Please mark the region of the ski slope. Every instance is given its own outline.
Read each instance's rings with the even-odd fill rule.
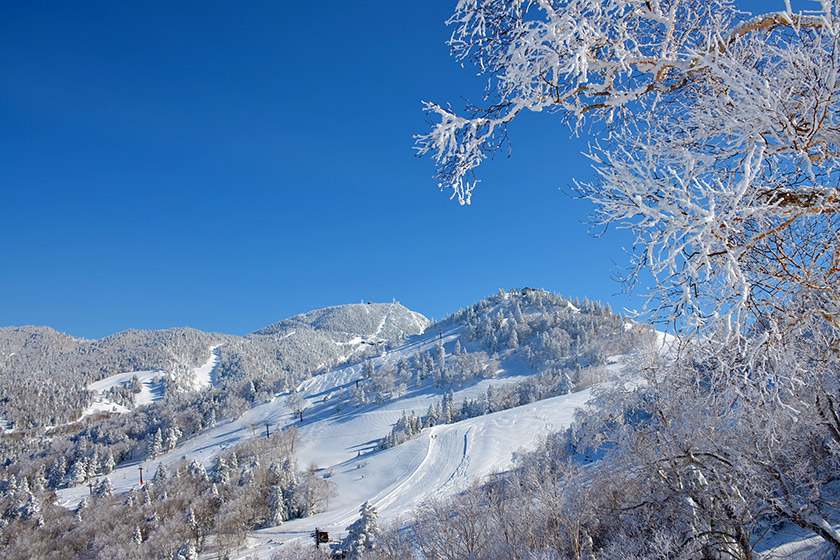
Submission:
[[[116,412],[120,413],[129,412],[129,408],[113,401],[102,394],[114,387],[129,385],[134,377],[138,379],[141,391],[134,396],[134,406],[141,406],[155,402],[163,398],[163,380],[167,374],[164,370],[143,370],[116,374],[89,384],[86,389],[94,393],[93,402],[82,412],[82,418],[100,412]],[[190,381],[191,388],[196,391],[214,385],[213,376],[219,361],[217,345],[210,347],[210,357],[203,365],[193,369]]]
[[[179,443],[174,450],[151,461],[123,463],[108,476],[116,494],[139,488],[140,467],[148,481],[160,463],[170,466],[183,458],[196,461],[211,471],[217,454],[244,441],[264,437],[266,425],[274,432],[294,425],[298,429],[297,464],[302,470],[310,466],[335,485],[336,493],[317,515],[250,532],[244,545],[231,556],[235,559],[268,559],[294,542],[308,542],[315,527],[329,532],[332,540],[340,540],[346,533],[346,527],[357,519],[360,505],[367,500],[377,510],[381,524],[411,517],[414,510],[434,498],[445,498],[495,473],[510,468],[515,452],[536,449],[543,437],[571,425],[575,413],[591,398],[590,390],[559,396],[463,421],[424,429],[417,437],[390,449],[378,450],[378,443],[405,412],[423,414],[451,388],[456,403],[483,395],[489,387],[518,382],[534,374],[519,358],[506,360],[497,378],[477,380],[463,387],[434,388],[429,380],[408,390],[397,399],[381,404],[356,407],[349,391],[363,375],[364,366],[360,363],[343,366],[306,380],[296,388],[303,401],[303,421],[287,405],[288,393],[277,394],[270,401],[256,405],[237,418],[225,420]],[[414,354],[434,351],[440,343],[450,352],[464,329],[457,326],[412,337],[402,345],[373,360],[377,367],[411,358]],[[825,548],[820,542],[805,538],[780,538],[767,543],[760,556],[768,559],[781,550],[790,557],[818,558]],[[59,490],[59,504],[72,509],[90,492],[87,485]],[[617,370],[634,359],[629,355],[608,357],[607,369]],[[659,332],[657,350],[663,353],[672,351],[676,340]],[[216,350],[201,372],[202,384],[211,383]],[[218,551],[210,538],[200,558],[217,558]],[[108,383],[128,382],[123,377],[113,376]],[[102,392],[110,386],[102,380]]]
[[[420,436],[391,449],[354,455],[353,449],[366,444],[364,435],[353,438],[347,432],[324,447],[341,448],[349,458],[329,465],[332,475],[331,479],[338,487],[338,496],[331,500],[327,510],[310,518],[292,520],[275,527],[257,531],[249,535],[248,544],[240,552],[240,558],[268,558],[283,545],[296,540],[307,539],[316,526],[334,536],[344,534],[344,529],[358,517],[359,506],[367,500],[376,508],[383,523],[407,516],[431,496],[445,497],[465,488],[472,482],[510,466],[513,453],[521,449],[533,449],[544,435],[568,425],[571,421],[575,410],[588,400],[590,391],[583,391],[455,423],[425,429]],[[300,455],[315,457],[324,456],[317,445],[312,445]],[[375,430],[362,416],[356,423],[359,428]]]
[[[161,370],[143,370],[112,375],[96,382],[89,384],[87,389],[95,393],[94,404],[87,408],[82,416],[88,415],[90,410],[99,406],[111,404],[112,402],[101,394],[116,386],[128,386],[136,376],[141,385],[140,392],[135,395],[134,399],[135,405],[140,406],[154,402],[161,399],[163,395],[163,381],[167,373]],[[118,412],[125,412],[130,410],[124,406],[114,405],[119,407]]]
[[[219,356],[217,350],[221,345],[210,346],[210,358],[203,364],[193,370],[192,385],[194,390],[200,390],[215,385],[214,375],[219,363]]]
[[[376,507],[383,522],[405,516],[431,496],[447,496],[494,472],[510,467],[513,453],[522,448],[533,449],[543,435],[569,425],[575,410],[589,398],[589,390],[558,397],[460,422],[426,429],[419,436],[393,448],[379,451],[377,445],[403,413],[425,413],[430,404],[439,402],[446,389],[436,389],[428,383],[408,390],[401,398],[382,404],[357,407],[347,399],[348,390],[362,375],[363,364],[350,364],[311,378],[297,388],[304,401],[304,422],[300,421],[286,403],[288,394],[277,394],[271,401],[252,407],[238,418],[225,420],[191,438],[180,442],[174,450],[151,461],[123,463],[108,476],[117,494],[138,487],[141,465],[148,481],[161,461],[168,466],[184,457],[211,468],[216,454],[238,443],[256,437],[264,437],[266,424],[274,431],[295,424],[299,434],[297,461],[301,468],[314,465],[336,485],[337,494],[321,514],[250,533],[247,546],[241,550],[242,557],[268,558],[284,543],[307,538],[316,525],[338,536],[357,517],[359,507],[366,499]],[[418,352],[432,351],[438,343],[451,346],[461,333],[460,326],[415,337],[374,361],[378,365],[397,362]],[[455,402],[483,394],[488,386],[516,382],[533,371],[503,371],[498,378],[478,381],[454,391]],[[86,485],[59,490],[59,504],[73,509],[89,491]],[[96,387],[101,392],[116,383],[126,383],[136,372],[102,380]],[[149,372],[141,380],[151,379]],[[206,553],[213,558],[212,548]]]

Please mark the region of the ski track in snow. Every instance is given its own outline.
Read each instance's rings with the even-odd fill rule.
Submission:
[[[388,308],[385,314],[379,324],[376,330],[372,335],[372,337],[376,337],[380,335],[387,321],[391,314],[393,307],[394,303],[391,303]]]
[[[473,481],[510,467],[513,453],[523,448],[533,449],[543,435],[569,424],[575,411],[589,399],[589,390],[544,400],[488,415],[426,429],[418,436],[391,449],[377,450],[376,446],[404,412],[425,413],[430,404],[438,402],[446,390],[427,387],[409,390],[402,398],[379,405],[370,405],[358,408],[337,396],[352,386],[362,373],[362,363],[357,363],[333,370],[304,381],[298,388],[305,401],[304,422],[298,422],[286,404],[286,394],[279,394],[269,402],[254,406],[235,420],[225,420],[180,443],[174,450],[151,461],[123,463],[108,476],[117,494],[139,487],[139,467],[143,465],[145,477],[151,477],[160,461],[169,466],[184,457],[199,461],[209,470],[217,453],[238,443],[264,434],[267,422],[275,432],[278,427],[297,426],[300,437],[296,462],[301,469],[314,464],[335,483],[338,495],[330,500],[324,512],[309,518],[294,520],[250,533],[247,545],[237,554],[239,558],[270,558],[280,543],[307,539],[316,526],[338,537],[344,534],[345,528],[357,518],[360,505],[367,500],[377,508],[382,524],[406,516],[432,496],[444,497],[463,489]],[[448,345],[460,335],[460,326],[412,337],[400,347],[381,357],[372,358],[376,364],[393,363],[421,352],[432,351],[440,341]],[[491,384],[498,386],[523,379],[515,374],[511,376],[479,381],[455,391],[455,401],[478,397]],[[87,485],[59,490],[59,504],[73,509],[88,492]],[[202,557],[215,559],[215,550],[210,546]]]
[[[167,374],[162,370],[141,370],[116,374],[89,384],[86,388],[96,394],[93,404],[84,411],[82,417],[92,414],[98,411],[127,412],[129,409],[101,396],[105,392],[116,386],[127,386],[135,375],[141,385],[141,390],[134,398],[135,406],[141,406],[160,400],[163,396],[163,385],[154,381],[155,377],[164,378]],[[194,390],[200,390],[215,384],[213,377],[219,361],[218,349],[220,344],[209,348],[211,354],[209,359],[202,365],[193,369],[192,386]]]
[[[217,349],[222,345],[216,345],[209,348],[211,355],[207,362],[193,370],[193,389],[198,390],[215,385],[215,374],[220,358]]]
[[[542,436],[559,427],[570,424],[574,411],[588,400],[590,394],[587,390],[451,424],[425,429],[421,435],[394,448],[354,457],[332,468],[333,476],[329,479],[337,484],[339,495],[331,501],[328,510],[309,518],[292,520],[271,528],[250,533],[248,544],[240,553],[240,558],[271,558],[273,548],[280,543],[307,539],[316,526],[336,536],[343,535],[347,526],[357,518],[360,505],[367,499],[378,510],[381,524],[407,516],[431,496],[445,497],[464,489],[473,481],[510,466],[513,453],[523,448],[534,449]]]
[[[334,399],[362,376],[362,363],[344,366],[303,381],[298,388],[305,401],[305,422],[299,422],[285,403],[287,394],[278,394],[269,402],[254,406],[236,419],[225,420],[182,442],[172,451],[151,461],[123,463],[109,475],[116,494],[139,488],[139,467],[143,467],[148,480],[160,462],[170,465],[185,457],[210,468],[217,453],[249,439],[263,436],[265,423],[275,428],[296,425],[300,435],[297,458],[299,469],[315,464],[336,486],[338,495],[330,500],[323,512],[309,518],[290,520],[277,526],[250,532],[244,545],[232,558],[268,560],[286,544],[297,541],[308,543],[314,527],[329,531],[333,540],[343,538],[347,526],[357,519],[360,505],[367,500],[378,510],[381,525],[409,516],[432,497],[445,498],[465,489],[470,483],[511,467],[514,452],[535,449],[543,436],[570,425],[575,412],[591,398],[590,389],[458,422],[424,429],[418,436],[391,449],[376,450],[377,441],[386,435],[404,412],[413,411],[423,415],[430,404],[438,402],[446,390],[427,387],[410,391],[399,400],[357,408],[345,400]],[[410,337],[402,346],[372,360],[378,365],[394,364],[417,353],[433,351],[438,343],[449,344],[459,336],[462,327],[452,327],[447,330]],[[455,391],[455,402],[480,395],[492,384],[497,386],[522,379],[514,371],[507,377],[480,381]],[[807,558],[817,558],[824,551],[819,542],[808,538],[785,544],[780,550]],[[101,392],[116,384],[127,382],[136,374],[144,385],[160,372],[130,372],[96,382],[88,388]],[[89,493],[87,485],[59,490],[59,504],[72,509]],[[210,361],[195,370],[197,386],[213,382],[212,375],[218,361],[217,347],[212,347]],[[660,352],[667,352],[673,346],[673,337],[659,333]],[[200,557],[206,559],[216,558],[217,551],[211,543]],[[610,357],[609,369],[622,367],[623,357]],[[760,556],[770,559],[772,551]]]

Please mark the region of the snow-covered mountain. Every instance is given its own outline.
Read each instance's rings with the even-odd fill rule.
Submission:
[[[196,371],[216,355],[215,378],[228,384],[248,381],[296,384],[303,373],[310,374],[371,351],[373,346],[387,346],[422,331],[429,324],[426,318],[395,302],[388,304],[355,304],[326,308],[286,319],[244,337],[180,328],[152,331],[129,330],[98,340],[76,338],[47,327],[24,326],[0,328],[0,414],[12,428],[25,429],[60,425],[76,419],[96,404],[97,396],[107,384],[90,389],[90,385],[113,376],[130,376],[134,372],[155,372],[160,384],[158,395],[193,391],[207,385],[196,378]],[[131,391],[123,395],[118,404],[131,406]],[[142,399],[136,404],[148,404],[148,399]]]
[[[395,302],[387,304],[370,302],[330,307],[297,315],[255,331],[253,335],[267,335],[287,336],[300,331],[315,331],[330,336],[333,340],[347,344],[355,342],[373,344],[401,339],[407,336],[420,333],[429,325],[428,319],[416,312],[410,310]]]
[[[212,379],[204,389],[177,383],[163,399],[148,398],[156,366],[131,360],[129,371],[102,370],[86,388],[99,397],[128,390],[145,397],[118,412],[104,411],[35,439],[20,431],[4,439],[0,504],[13,524],[0,532],[9,558],[31,556],[39,534],[46,543],[41,552],[54,548],[71,557],[79,554],[78,542],[85,542],[88,557],[115,557],[134,553],[156,558],[193,555],[267,558],[307,538],[316,526],[340,537],[365,501],[377,508],[381,521],[396,520],[433,496],[445,497],[511,464],[514,453],[534,448],[545,435],[569,425],[575,410],[587,400],[589,387],[606,379],[634,350],[656,341],[652,329],[631,323],[597,302],[570,300],[548,292],[526,289],[499,292],[434,324],[398,304],[358,304],[325,309],[290,318],[243,337],[197,333],[195,346],[204,350],[180,379]],[[60,339],[69,349],[55,355],[75,356],[84,341]],[[51,489],[58,490],[56,504],[45,497]]]
[[[112,375],[141,370],[162,370],[171,383],[189,378],[195,368],[207,361],[210,355],[210,348],[228,339],[225,335],[206,333],[194,329],[180,328],[155,331],[128,330],[99,340],[87,340],[70,336],[48,327],[25,326],[0,328],[0,413],[14,429],[24,429],[60,425],[78,418],[93,401],[93,393],[86,388],[90,384]]]

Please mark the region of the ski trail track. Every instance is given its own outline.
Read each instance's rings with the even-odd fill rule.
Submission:
[[[463,490],[472,482],[510,467],[513,453],[522,449],[533,449],[543,436],[570,423],[575,410],[583,405],[590,396],[589,391],[583,391],[460,422],[426,429],[417,437],[391,449],[360,454],[334,466],[330,480],[336,484],[339,495],[330,501],[327,511],[309,518],[292,520],[275,527],[254,532],[249,537],[249,545],[241,551],[240,558],[270,558],[273,550],[285,543],[309,539],[315,527],[329,531],[334,538],[343,536],[347,526],[357,518],[360,505],[367,500],[378,510],[380,523],[387,523],[407,516],[433,496],[443,498]]]
[[[386,323],[392,312],[394,304],[392,302],[388,307],[387,311],[380,322],[376,330],[372,335],[372,337],[378,337],[381,333]]]
[[[443,498],[466,488],[471,482],[510,467],[513,453],[523,448],[534,449],[541,436],[570,424],[575,410],[590,398],[587,390],[455,423],[427,428],[416,437],[391,449],[377,450],[377,442],[386,435],[404,411],[424,414],[430,404],[438,402],[444,391],[428,385],[410,389],[402,398],[382,404],[357,408],[347,400],[348,390],[362,376],[362,362],[343,366],[302,382],[298,388],[305,403],[304,423],[295,418],[286,403],[287,394],[278,394],[269,402],[252,407],[236,419],[225,420],[180,443],[174,450],[150,461],[122,463],[109,477],[117,494],[138,487],[139,465],[149,477],[161,462],[168,466],[185,457],[199,462],[210,470],[217,453],[249,439],[262,436],[268,423],[273,432],[280,428],[296,425],[299,435],[297,459],[299,469],[313,465],[336,486],[337,496],[331,499],[321,514],[249,533],[248,543],[236,556],[240,558],[270,558],[282,543],[308,539],[315,526],[330,531],[334,538],[342,538],[346,527],[357,518],[360,505],[368,500],[377,508],[382,524],[406,517],[433,496]],[[432,352],[440,342],[450,348],[462,330],[461,326],[410,337],[403,345],[373,359],[377,365],[392,364],[421,352]],[[500,385],[520,378],[500,378],[479,381],[455,391],[456,402],[482,394],[490,384]],[[59,490],[59,504],[72,508],[89,492],[85,485]],[[211,551],[201,557],[214,557]]]

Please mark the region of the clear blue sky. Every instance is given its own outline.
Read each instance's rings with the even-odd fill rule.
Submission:
[[[503,154],[480,169],[482,182],[471,207],[461,207],[434,186],[432,161],[414,157],[412,136],[427,129],[420,100],[459,103],[461,96],[479,100],[484,82],[449,56],[445,23],[455,1],[249,2],[16,2],[5,5],[0,27],[0,172],[0,325],[45,324],[79,337],[98,338],[129,328],[153,329],[182,326],[241,335],[291,315],[316,308],[360,301],[397,301],[430,317],[440,318],[502,288],[530,286],[608,302],[616,308],[641,306],[641,301],[614,294],[621,288],[610,278],[630,238],[613,231],[596,240],[587,234],[588,203],[568,199],[559,189],[591,175],[579,142],[555,118],[530,114],[512,129],[512,158]]]

